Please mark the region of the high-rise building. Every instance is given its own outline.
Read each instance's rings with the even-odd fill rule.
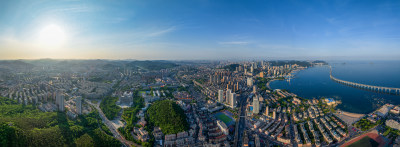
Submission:
[[[269,108],[270,107],[266,106],[266,110],[265,115],[268,116],[269,116]]]
[[[218,100],[221,104],[222,103],[224,102],[224,91],[222,90],[218,90]]]
[[[76,99],[76,111],[78,115],[81,115],[82,113],[82,97],[80,96],[79,95]]]
[[[57,90],[56,101],[57,106],[58,104],[59,110],[60,111],[64,111],[64,95],[62,91],[60,89],[58,92]]]
[[[253,73],[254,71],[254,69],[253,64],[250,68],[250,72]]]
[[[250,77],[248,77],[247,80],[247,86],[249,87],[253,86],[253,79]]]
[[[256,85],[253,85],[253,93],[256,93],[257,92],[257,88]]]
[[[236,85],[236,89],[238,92],[239,88],[239,83],[237,81]]]
[[[276,112],[277,111],[273,110],[273,114],[272,118],[275,119],[276,117]]]
[[[235,108],[236,106],[236,93],[230,93],[230,104],[232,108]]]
[[[257,96],[253,98],[253,114],[258,114],[260,109],[258,97]]]
[[[231,91],[232,90],[228,89],[226,91],[226,95],[225,99],[226,97],[226,101],[229,105],[230,103],[230,97]]]

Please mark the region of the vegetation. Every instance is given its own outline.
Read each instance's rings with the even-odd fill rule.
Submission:
[[[385,126],[386,131],[384,131],[383,135],[387,137],[388,138],[392,138],[393,141],[397,136],[399,136],[400,134],[400,130],[394,129],[387,126]]]
[[[136,115],[144,106],[144,99],[140,96],[138,95],[139,91],[134,91],[134,95],[132,107],[129,108],[125,108],[123,113],[122,117],[126,122],[127,123],[126,127],[124,127],[118,128],[119,132],[128,140],[132,141],[143,146],[151,146],[153,143],[151,139],[150,138],[150,142],[142,142],[139,140],[135,140],[131,134],[131,130],[132,131],[134,127],[140,127],[140,126],[136,124],[139,119]],[[150,130],[146,129],[146,130],[150,132]]]
[[[196,79],[195,81],[201,84],[205,84],[207,82],[203,79]]]
[[[273,66],[284,66],[286,64],[296,64],[300,66],[307,67],[311,66],[311,63],[307,61],[299,61],[291,60],[289,61],[269,61],[270,65]]]
[[[257,82],[257,87],[263,91],[268,90],[268,88],[266,86],[267,82],[268,84],[269,79],[265,78],[258,77],[256,80]]]
[[[238,68],[239,66],[239,64],[231,64],[224,67],[224,69],[226,69],[230,71],[235,71],[237,66]]]
[[[138,91],[135,91],[134,93],[133,102],[132,106],[129,108],[125,108],[123,112],[122,117],[126,122],[128,126],[131,126],[138,121],[139,118],[135,115],[144,107],[144,99],[139,96],[138,95]]]
[[[325,65],[329,64],[328,63],[324,61],[320,60],[315,60],[317,61],[313,61],[312,63],[317,64],[317,63]]]
[[[121,146],[120,142],[108,134],[112,134],[102,123],[97,111],[93,111],[87,115],[79,116],[77,119],[73,120],[68,119],[65,113],[61,112],[42,112],[32,105],[25,105],[18,104],[14,101],[7,98],[0,97],[0,146]]]
[[[188,88],[183,86],[180,86],[176,89],[179,91],[188,91]]]
[[[88,78],[88,81],[95,82],[104,82],[105,80],[101,77],[92,76]]]
[[[355,123],[355,125],[356,127],[361,129],[362,131],[366,131],[370,129],[375,127],[377,124],[371,122],[365,118],[362,119]]]
[[[118,102],[118,97],[108,97],[104,98],[101,102],[100,107],[107,118],[111,120],[115,118],[120,111],[121,109],[120,107],[116,105],[117,100]]]
[[[189,126],[186,120],[186,116],[184,113],[183,109],[180,108],[177,104],[172,101],[168,100],[161,100],[163,101],[158,101],[152,104],[147,111],[147,115],[145,116],[149,119],[147,119],[151,125],[155,126],[159,126],[164,134],[175,134],[184,131],[188,130]]]
[[[275,79],[280,80],[284,80],[286,78],[282,77],[278,77]]]

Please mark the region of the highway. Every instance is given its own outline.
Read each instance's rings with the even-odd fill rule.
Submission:
[[[115,138],[119,140],[123,145],[123,146],[128,147],[134,146],[139,147],[141,147],[141,145],[139,145],[133,142],[127,140],[118,132],[117,128],[115,128],[111,121],[107,119],[107,118],[103,112],[99,107],[99,104],[94,104],[90,102],[91,101],[85,99],[85,102],[96,108],[97,110],[98,111],[103,123],[107,126],[112,133],[114,137]]]

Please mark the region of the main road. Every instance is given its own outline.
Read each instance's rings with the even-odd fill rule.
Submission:
[[[234,143],[234,147],[240,147],[242,144],[243,132],[245,129],[245,108],[248,94],[246,92],[240,95],[239,108],[239,114],[238,118],[236,122],[235,131]]]
[[[99,104],[94,104],[89,101],[90,100],[85,99],[85,102],[96,108],[97,110],[98,111],[103,123],[107,126],[112,133],[114,137],[115,138],[119,140],[124,146],[129,147],[127,146],[131,147],[132,146],[141,147],[141,145],[139,145],[133,142],[126,140],[118,131],[115,127],[110,120],[109,121],[103,112],[99,107]]]

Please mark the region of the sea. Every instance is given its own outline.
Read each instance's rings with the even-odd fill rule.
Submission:
[[[400,105],[400,95],[393,95],[373,92],[343,85],[336,82],[330,79],[330,65],[332,68],[332,73],[334,77],[344,80],[364,84],[387,87],[400,88],[400,60],[398,61],[328,61],[328,65],[319,66],[315,66],[302,70],[293,73],[294,76],[288,80],[274,81],[269,84],[272,89],[285,89],[296,94],[300,97],[309,99],[318,98],[333,98],[342,102],[336,108],[349,112],[366,114],[372,112],[381,106],[387,103],[398,105]]]

